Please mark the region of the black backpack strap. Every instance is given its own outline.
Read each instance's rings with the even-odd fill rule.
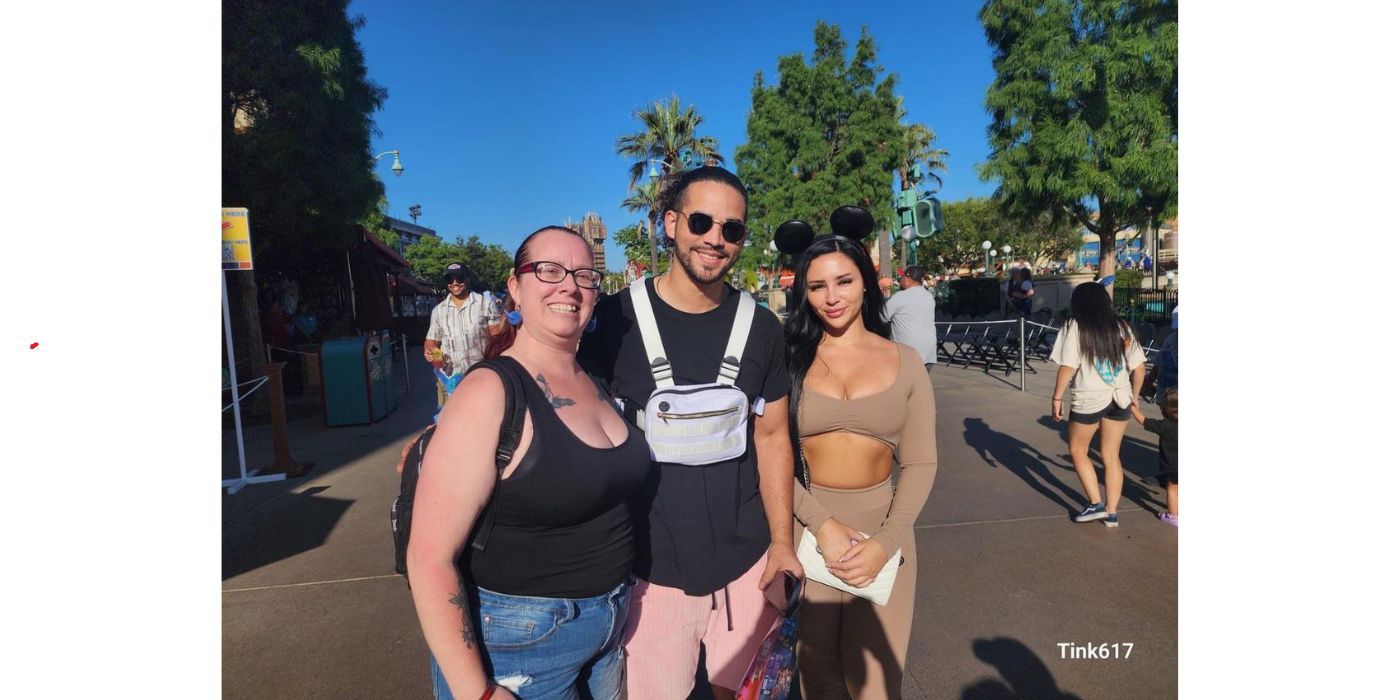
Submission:
[[[496,453],[496,481],[487,504],[480,517],[471,544],[472,548],[480,551],[485,549],[494,523],[496,499],[502,473],[509,464],[521,440],[527,403],[518,374],[511,369],[503,358],[491,358],[477,363],[470,368],[468,372],[484,367],[494,371],[502,381],[505,389],[505,404]]]

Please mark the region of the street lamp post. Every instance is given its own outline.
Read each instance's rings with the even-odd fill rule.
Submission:
[[[984,276],[990,276],[991,268],[991,257],[993,253],[991,252],[992,244],[989,240],[985,240],[980,244],[984,251]]]
[[[1009,244],[1004,244],[1001,248],[1003,255],[1003,264],[1004,268],[1009,269],[1010,261],[1011,263],[1010,254],[1012,249]]]
[[[1152,285],[1154,291],[1158,290],[1158,269],[1160,266],[1160,246],[1158,238],[1158,229],[1152,211],[1152,206],[1147,208],[1149,218],[1148,222],[1148,226],[1151,238]]]
[[[394,158],[391,169],[395,176],[401,176],[404,170],[404,168],[399,158],[399,150],[395,149],[378,154],[373,158],[376,162],[383,157],[392,154]]]
[[[659,267],[657,238],[654,232],[654,211],[648,211],[647,226],[648,238],[650,246],[651,273],[653,277],[657,276]],[[664,170],[674,170],[674,167],[662,159],[648,158],[647,163],[649,167],[648,174],[649,180],[655,181],[660,175],[655,165],[660,164]]]

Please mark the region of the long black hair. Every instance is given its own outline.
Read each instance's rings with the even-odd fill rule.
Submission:
[[[1088,358],[1091,363],[1105,362],[1117,367],[1125,366],[1125,340],[1132,338],[1132,329],[1116,316],[1111,298],[1105,288],[1097,282],[1085,282],[1075,287],[1070,300],[1071,317],[1065,322],[1064,331],[1068,331],[1070,322],[1078,326],[1078,339],[1081,356]]]
[[[790,434],[793,444],[795,469],[798,475],[802,475],[797,419],[805,378],[814,360],[824,333],[824,327],[816,311],[807,300],[807,276],[812,260],[830,253],[841,253],[850,258],[859,271],[864,285],[864,295],[861,305],[862,320],[866,329],[886,339],[891,338],[891,324],[884,319],[884,298],[880,290],[878,275],[869,254],[861,244],[841,235],[825,235],[815,239],[798,260],[793,285],[793,302],[784,325],[786,341],[786,364],[792,380],[789,398],[789,412]]]

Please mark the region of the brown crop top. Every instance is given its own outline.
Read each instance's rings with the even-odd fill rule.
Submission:
[[[839,430],[869,436],[890,446],[896,453],[900,470],[891,510],[879,532],[869,533],[890,556],[899,548],[913,551],[912,525],[928,499],[937,469],[935,433],[936,410],[932,387],[920,355],[911,347],[899,343],[900,369],[894,384],[876,394],[847,401],[804,390],[798,413],[799,439]],[[794,481],[794,514],[814,534],[831,516],[798,480]]]

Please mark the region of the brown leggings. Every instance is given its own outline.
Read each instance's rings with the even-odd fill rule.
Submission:
[[[816,582],[809,582],[804,590],[798,637],[797,652],[803,697],[809,700],[852,697],[858,700],[900,697],[903,670],[911,632],[917,565],[915,551],[902,551],[903,561],[886,607]],[[878,530],[887,516],[894,496],[890,480],[862,489],[834,489],[813,485],[811,492],[835,519],[868,534]],[[800,542],[803,525],[794,523],[795,539]],[[899,538],[913,542],[912,536]]]

